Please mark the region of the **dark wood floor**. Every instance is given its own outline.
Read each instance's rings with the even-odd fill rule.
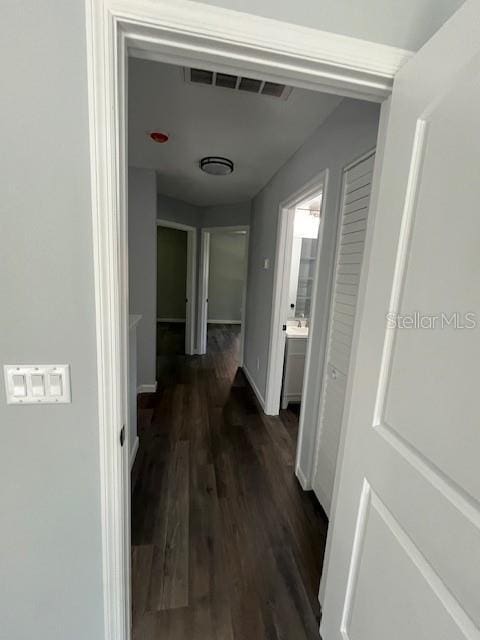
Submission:
[[[181,328],[163,331],[158,361],[159,387],[157,394],[143,394],[139,401],[140,445],[132,475],[132,563],[134,640],[291,640],[318,639],[319,609],[317,597],[327,530],[327,520],[312,494],[301,491],[293,472],[298,415],[290,410],[275,418],[262,415],[241,370],[237,370],[238,331],[220,324],[209,327],[207,356],[181,356]]]

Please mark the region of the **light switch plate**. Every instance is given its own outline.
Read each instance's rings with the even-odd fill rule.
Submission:
[[[4,374],[7,404],[62,404],[71,402],[70,379],[69,365],[4,365]]]

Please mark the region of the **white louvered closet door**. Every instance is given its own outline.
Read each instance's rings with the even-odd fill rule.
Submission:
[[[326,364],[320,404],[320,420],[313,480],[313,489],[329,517],[345,397],[347,378],[349,367],[360,276],[363,261],[364,247],[374,161],[374,151],[369,156],[349,167],[344,171],[342,205],[337,242],[335,267],[327,343]]]

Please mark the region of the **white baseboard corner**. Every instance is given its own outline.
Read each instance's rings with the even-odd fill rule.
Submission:
[[[302,470],[298,465],[295,470],[295,474],[301,486],[304,491],[308,491],[312,489],[311,483],[308,480],[306,476]]]
[[[138,435],[137,435],[134,442],[130,452],[130,470],[132,469],[135,461],[139,446],[139,439]]]
[[[156,383],[150,384],[143,384],[138,386],[137,389],[137,395],[143,393],[155,393],[157,390],[157,381],[154,382]]]
[[[263,411],[265,410],[265,401],[252,376],[248,369],[244,364],[242,368],[246,378],[250,385]]]

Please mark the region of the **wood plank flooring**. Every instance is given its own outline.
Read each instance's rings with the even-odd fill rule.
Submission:
[[[209,325],[207,356],[182,356],[183,326],[159,327],[158,392],[139,396],[138,422],[140,445],[132,475],[132,575],[134,640],[292,640],[317,639],[320,613],[317,597],[328,523],[313,494],[302,492],[294,475],[295,446],[299,416],[293,411],[282,412],[280,417],[263,416],[241,370],[237,370],[238,329],[221,325]]]

